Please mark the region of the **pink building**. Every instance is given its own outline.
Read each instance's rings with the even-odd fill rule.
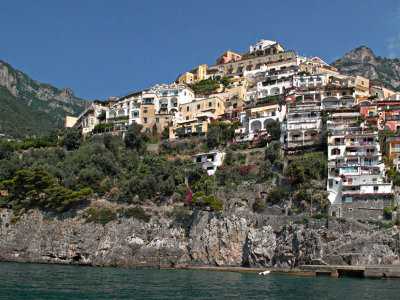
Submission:
[[[239,54],[229,50],[227,50],[217,59],[216,64],[217,65],[224,64],[233,61],[238,61],[242,59],[242,55]]]

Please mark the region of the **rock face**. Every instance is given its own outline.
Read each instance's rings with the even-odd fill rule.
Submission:
[[[8,64],[0,60],[0,85],[3,89],[0,89],[0,101],[3,108],[12,108],[9,113],[5,113],[1,115],[0,126],[1,133],[8,134],[15,137],[13,130],[6,130],[14,126],[20,126],[8,114],[20,114],[19,122],[23,122],[28,119],[30,124],[33,121],[39,123],[30,127],[39,129],[49,127],[47,123],[53,124],[58,128],[62,128],[64,124],[65,115],[78,115],[85,107],[89,105],[89,102],[75,97],[71,89],[67,88],[58,89],[49,84],[43,84],[31,79],[25,74],[13,68]],[[38,135],[44,133],[32,131],[27,133],[27,135],[37,134]]]
[[[400,59],[391,59],[375,56],[371,49],[365,46],[361,46],[347,53],[341,58],[333,62],[331,65],[339,69],[339,73],[347,75],[359,75],[371,79],[380,81],[385,87],[392,89],[396,91],[400,91]]]
[[[234,214],[224,215],[198,211],[193,213],[185,226],[178,226],[171,220],[153,217],[151,223],[145,223],[132,219],[123,219],[111,222],[103,226],[92,223],[85,223],[84,219],[77,217],[51,221],[44,219],[40,211],[31,211],[23,215],[15,224],[11,224],[12,211],[5,210],[1,213],[0,226],[0,261],[32,262],[45,263],[78,264],[101,266],[146,267],[157,268],[184,267],[189,265],[212,266],[239,266],[289,268],[304,264],[338,264],[342,265],[379,264],[399,264],[399,230],[395,228],[376,231],[370,227],[355,221],[311,220],[306,224],[286,224],[275,230],[268,224],[259,227],[256,217],[245,217]]]

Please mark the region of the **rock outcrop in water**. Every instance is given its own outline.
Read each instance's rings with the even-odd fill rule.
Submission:
[[[60,220],[46,220],[40,211],[34,210],[24,214],[15,224],[11,224],[12,210],[3,210],[1,214],[0,229],[0,261],[71,264],[79,264],[97,266],[143,267],[160,268],[195,266],[240,266],[289,268],[304,264],[339,264],[343,265],[378,264],[399,264],[399,230],[395,227],[390,229],[378,230],[356,221],[318,220],[310,219],[307,224],[298,224],[290,223],[283,225],[273,219],[261,221],[253,214],[246,215],[234,214],[225,215],[199,211],[193,213],[184,225],[179,225],[171,219],[154,216],[149,224],[133,219],[125,219],[108,223],[104,226],[93,223],[86,223],[84,218],[77,216]]]

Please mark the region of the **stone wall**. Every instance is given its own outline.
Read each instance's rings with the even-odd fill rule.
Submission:
[[[367,201],[362,201],[344,202],[340,204],[332,204],[329,209],[329,215],[332,216],[350,218],[354,219],[371,220],[385,220],[384,209],[385,206],[390,206],[392,202],[391,200],[369,200]]]

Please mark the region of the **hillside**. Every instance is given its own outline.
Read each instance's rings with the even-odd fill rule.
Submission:
[[[365,46],[361,46],[347,53],[342,57],[331,64],[333,66],[337,68],[341,74],[348,75],[360,75],[381,82],[386,87],[400,92],[400,59],[391,59],[375,56],[371,49]]]
[[[0,134],[4,134],[9,137],[22,138],[29,136],[38,136],[63,127],[66,115],[78,115],[89,102],[75,97],[73,92],[68,88],[58,89],[51,85],[39,83],[20,71],[16,70],[8,64],[0,60],[0,102],[2,109],[0,112]]]

